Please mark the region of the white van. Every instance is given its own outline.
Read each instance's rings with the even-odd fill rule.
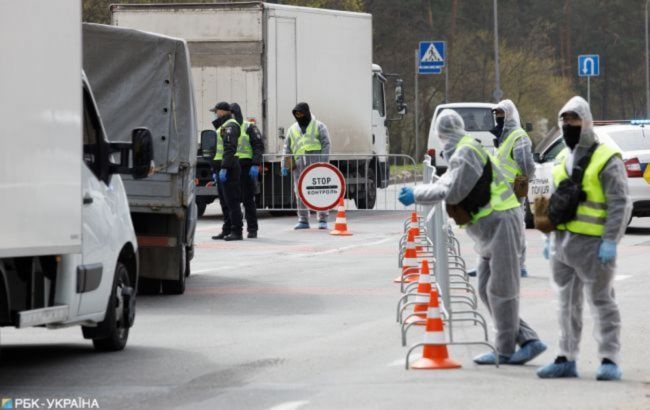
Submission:
[[[34,0],[27,2],[6,2],[0,14],[0,38],[18,38],[22,40],[4,42],[2,51],[5,64],[0,64],[0,105],[3,115],[0,125],[0,289],[0,325],[21,328],[36,326],[58,327],[81,325],[84,337],[92,340],[97,350],[120,350],[124,348],[135,316],[135,293],[138,277],[137,242],[120,173],[129,173],[135,178],[147,177],[153,155],[150,131],[143,129],[132,130],[133,143],[109,143],[90,88],[81,68],[81,5],[79,0]]]
[[[463,119],[465,124],[465,128],[471,136],[478,139],[490,152],[494,152],[494,135],[489,131],[495,127],[494,115],[492,111],[497,105],[490,103],[482,103],[463,102],[457,103],[441,104],[436,107],[431,122],[428,138],[427,151],[430,156],[435,159],[435,164],[439,175],[447,169],[448,163],[442,156],[442,152],[443,146],[439,138],[435,129],[435,124],[437,117],[442,110],[447,109],[451,109],[457,112]]]

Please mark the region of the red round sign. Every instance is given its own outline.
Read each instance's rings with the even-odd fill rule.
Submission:
[[[301,172],[298,182],[298,194],[300,198],[307,207],[316,211],[327,211],[337,206],[341,198],[344,197],[346,186],[344,177],[338,168],[328,163],[316,163],[308,166]]]

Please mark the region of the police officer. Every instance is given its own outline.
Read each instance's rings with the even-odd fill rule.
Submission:
[[[554,252],[551,258],[553,278],[559,293],[559,315],[560,331],[559,354],[553,363],[539,369],[537,373],[540,378],[578,377],[576,362],[582,327],[582,312],[585,292],[591,306],[595,324],[594,335],[598,343],[598,354],[601,361],[596,374],[597,380],[619,380],[622,374],[619,365],[621,317],[614,296],[613,282],[615,274],[616,248],[619,241],[624,234],[631,208],[626,172],[620,152],[597,142],[593,129],[593,121],[588,102],[577,96],[569,100],[559,113],[559,122],[567,148],[558,155],[552,174],[554,187],[570,177],[574,171],[574,164],[579,164],[587,155],[591,154],[588,164],[583,168],[582,189],[586,197],[578,206],[575,219],[557,226],[552,234]],[[549,257],[548,240],[544,251],[545,257]]]
[[[312,163],[323,162],[328,162],[330,150],[330,140],[328,130],[325,124],[314,118],[307,103],[301,102],[294,107],[292,113],[296,121],[288,130],[284,146],[284,154],[293,158],[295,162],[295,167],[293,171],[294,183],[298,205],[298,223],[293,229],[309,229],[309,211],[299,197],[297,193],[297,184],[302,170]],[[318,211],[318,229],[327,229],[328,212]],[[288,176],[289,170],[284,164],[281,169],[282,176]]]
[[[217,146],[215,152],[215,166],[218,166],[218,181],[220,202],[224,216],[224,223],[221,234],[211,237],[216,240],[221,239],[229,241],[243,239],[242,234],[243,225],[240,204],[241,193],[240,180],[240,166],[236,156],[238,139],[240,131],[240,127],[236,120],[232,117],[230,105],[226,102],[219,102],[211,111],[216,112],[218,118],[212,123],[217,129]]]
[[[245,216],[247,227],[247,238],[257,238],[258,224],[255,199],[255,193],[258,181],[259,169],[262,163],[264,148],[262,136],[257,126],[252,122],[244,121],[240,106],[236,102],[230,105],[232,114],[240,127],[240,132],[236,156],[238,158],[241,169],[241,198],[245,211]]]
[[[521,127],[519,114],[517,108],[511,100],[507,99],[498,103],[494,110],[496,123],[495,134],[497,138],[497,157],[504,176],[513,189],[516,183],[516,179],[524,178],[526,182],[534,178],[535,168],[532,149],[532,142],[526,132]],[[522,235],[522,250],[520,262],[521,276],[526,278],[528,274],[525,264],[526,254],[526,242],[525,235]],[[522,191],[518,198],[522,203],[522,213],[525,217],[524,199],[526,194]],[[518,185],[523,181],[517,181]]]

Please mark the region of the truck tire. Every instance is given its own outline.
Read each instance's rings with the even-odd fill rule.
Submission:
[[[375,171],[369,166],[367,173],[366,183],[360,184],[357,189],[357,193],[354,198],[357,209],[373,209],[375,205],[376,201],[377,193],[377,185]]]
[[[99,351],[116,351],[123,350],[127,343],[129,332],[130,324],[127,318],[125,308],[127,302],[123,295],[123,291],[131,286],[127,267],[122,262],[118,261],[115,272],[112,291],[108,303],[105,319],[95,327],[82,327],[82,331],[85,338],[91,338],[95,349]],[[136,294],[132,291],[134,298]]]
[[[202,217],[206,211],[207,205],[206,203],[202,203],[198,202],[196,203],[197,207],[197,213],[198,217]]]
[[[185,290],[186,270],[188,263],[188,261],[186,248],[183,244],[180,249],[181,255],[179,264],[178,275],[178,279],[172,280],[161,280],[162,288],[162,293],[168,295],[178,295],[183,294]]]

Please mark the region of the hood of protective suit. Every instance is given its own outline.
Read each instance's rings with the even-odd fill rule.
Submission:
[[[230,104],[231,112],[236,121],[241,125],[243,122],[243,116],[241,110],[241,108],[238,103],[234,103]]]
[[[444,109],[438,116],[436,120],[435,127],[438,133],[438,136],[443,144],[443,154],[448,161],[453,154],[459,141],[467,134],[464,122],[461,116],[456,111],[449,109]]]
[[[312,114],[311,116],[310,108],[308,104],[304,102],[301,102],[296,105],[292,111],[294,118],[296,112],[301,112],[306,115],[300,118],[296,118],[296,120],[301,128],[304,130],[308,126],[312,119]]]
[[[501,142],[514,130],[521,127],[520,117],[517,109],[514,103],[510,99],[506,99],[499,102],[495,108],[504,111],[505,115],[503,130],[499,137],[499,142]]]
[[[559,112],[558,117],[558,124],[560,129],[562,129],[562,120],[561,118],[562,114],[569,112],[574,112],[581,118],[582,122],[580,137],[576,149],[583,148],[589,149],[596,141],[596,138],[593,129],[593,119],[589,105],[585,99],[579,96],[575,96],[571,98]]]

